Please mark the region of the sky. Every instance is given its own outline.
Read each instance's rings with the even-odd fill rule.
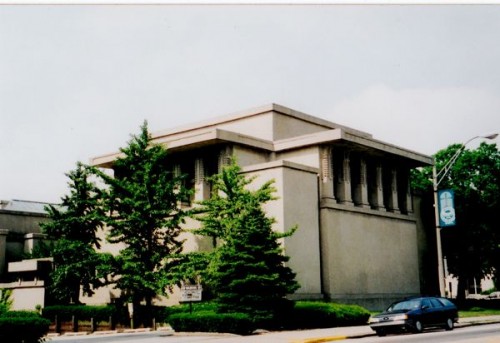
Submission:
[[[127,144],[131,134],[139,133],[139,127],[146,119],[152,132],[163,130],[272,103],[276,103],[315,116],[370,133],[377,139],[425,154],[431,155],[453,143],[462,143],[476,136],[500,131],[500,5],[333,5],[305,4],[271,5],[200,5],[145,4],[127,5],[0,5],[0,200],[17,199],[57,203],[68,190],[66,173],[74,169],[78,161],[88,163],[90,158],[116,151]]]

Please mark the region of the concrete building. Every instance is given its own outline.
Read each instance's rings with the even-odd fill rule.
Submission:
[[[374,139],[370,134],[337,124],[275,104],[265,106],[183,127],[153,134],[153,141],[166,145],[171,155],[172,169],[189,175],[189,187],[196,189],[192,201],[206,199],[211,194],[207,177],[216,173],[234,156],[246,175],[256,176],[255,186],[274,178],[279,199],[267,205],[266,210],[276,219],[275,230],[285,231],[297,224],[298,228],[295,234],[282,240],[285,252],[290,258],[289,265],[297,274],[297,279],[301,287],[293,297],[312,299],[324,298],[347,303],[357,303],[367,307],[380,309],[393,299],[421,293],[422,247],[421,222],[416,215],[409,182],[409,173],[412,168],[433,164],[431,157]],[[91,164],[111,169],[118,153],[92,158]],[[191,238],[187,249],[206,249],[210,243]]]
[[[51,265],[50,259],[30,260],[23,260],[44,237],[41,231],[40,223],[48,220],[44,210],[45,203],[16,200],[1,200],[0,205],[0,289],[11,289],[13,301],[12,309],[16,310],[25,309],[35,309],[36,305],[45,306],[45,278],[50,271]]]

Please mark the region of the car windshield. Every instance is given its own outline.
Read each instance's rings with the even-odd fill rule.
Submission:
[[[391,305],[387,310],[387,312],[402,311],[408,311],[420,308],[420,300],[416,299],[412,300],[409,300],[396,303]]]

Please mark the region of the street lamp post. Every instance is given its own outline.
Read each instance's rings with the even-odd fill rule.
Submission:
[[[467,144],[473,140],[480,138],[490,139],[494,139],[498,136],[498,132],[493,134],[476,136],[465,142],[439,172],[437,172],[435,164],[433,166],[433,176],[434,206],[435,217],[436,237],[438,268],[438,273],[440,294],[443,298],[446,295],[445,290],[445,277],[443,259],[442,253],[441,236],[439,220],[438,197],[438,186],[451,169],[451,168],[465,148]]]

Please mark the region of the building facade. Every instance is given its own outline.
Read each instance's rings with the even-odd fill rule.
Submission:
[[[45,279],[52,268],[50,259],[24,260],[26,256],[32,252],[35,246],[45,239],[41,231],[40,223],[47,221],[47,216],[44,210],[45,203],[17,200],[0,200],[0,289],[12,289],[13,310],[35,309],[36,304],[44,307],[46,298],[45,287]]]
[[[431,157],[374,139],[370,134],[334,123],[275,104],[258,108],[175,129],[153,134],[153,142],[166,145],[170,154],[173,171],[189,175],[187,185],[195,190],[193,197],[185,205],[210,197],[210,184],[206,178],[216,173],[234,156],[246,175],[255,177],[255,187],[273,178],[278,199],[266,205],[266,211],[277,220],[274,229],[283,232],[296,225],[298,229],[293,236],[284,238],[282,243],[286,253],[290,258],[289,265],[296,273],[301,287],[292,297],[306,299],[326,299],[347,303],[357,303],[370,308],[380,309],[394,299],[421,293],[422,243],[419,232],[422,228],[414,207],[409,181],[410,169],[433,164]],[[112,168],[117,153],[92,158],[91,163],[102,168]],[[191,236],[186,249],[193,250],[210,248],[210,243]]]

